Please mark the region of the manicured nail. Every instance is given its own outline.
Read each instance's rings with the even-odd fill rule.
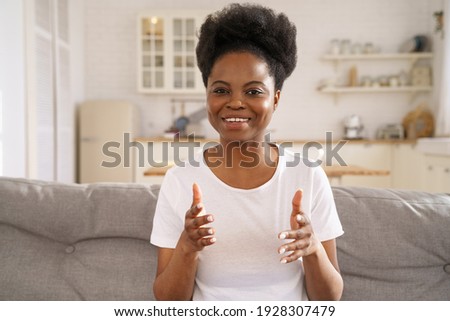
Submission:
[[[296,217],[296,220],[300,223],[301,223],[303,219],[301,215],[299,213]]]
[[[285,251],[285,248],[280,248],[279,250],[279,254],[281,254],[285,253],[286,249]]]
[[[208,229],[208,231],[207,231],[209,235],[212,235],[213,233],[213,229]]]
[[[212,216],[211,215],[207,217],[207,221],[209,222],[213,222],[214,220]]]
[[[286,264],[287,262],[287,260],[285,259],[283,259],[279,262],[282,264]]]
[[[203,204],[202,203],[198,203],[196,206],[197,209],[202,209],[203,208]]]
[[[281,239],[285,239],[287,237],[287,233],[284,233],[284,232],[280,234],[279,237]]]
[[[215,243],[216,242],[216,238],[212,237],[214,238],[210,238],[210,243]]]

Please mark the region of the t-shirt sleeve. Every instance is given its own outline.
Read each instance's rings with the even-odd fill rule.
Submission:
[[[320,241],[324,241],[333,239],[343,234],[344,233],[336,208],[330,184],[324,170],[320,167],[316,167],[313,174],[313,195],[311,211],[311,223],[315,234],[316,234]]]
[[[178,197],[180,188],[179,183],[175,176],[173,174],[171,169],[166,174],[162,183],[156,207],[153,223],[153,227],[150,241],[152,244],[161,248],[175,248],[181,234],[184,228],[184,219],[185,213],[178,213],[177,210]]]

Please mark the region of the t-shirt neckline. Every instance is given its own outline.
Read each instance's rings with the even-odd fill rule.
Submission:
[[[201,159],[201,165],[209,176],[218,184],[227,189],[231,191],[237,191],[243,193],[250,193],[257,192],[263,190],[267,188],[276,180],[285,164],[285,157],[283,153],[280,153],[280,149],[278,144],[274,144],[278,150],[278,161],[276,169],[274,173],[270,179],[261,185],[254,188],[248,189],[244,189],[231,186],[226,183],[217,177],[211,169],[206,163],[204,153],[205,155],[206,150],[204,150],[200,153]]]

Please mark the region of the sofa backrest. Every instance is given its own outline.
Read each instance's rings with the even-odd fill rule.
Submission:
[[[88,185],[66,184],[0,177],[0,300],[153,300],[152,285],[156,270],[156,248],[149,243],[154,211],[160,187],[135,184],[92,184]],[[344,280],[343,300],[450,300],[450,195],[363,188],[333,187],[333,192],[345,234],[337,239],[339,263]]]
[[[94,184],[88,185],[64,184],[18,179],[0,178],[0,300],[154,300],[152,288],[156,265],[156,249],[149,242],[154,212],[159,186],[151,186],[128,184]]]
[[[450,195],[383,189],[334,187],[333,192],[338,212],[346,234],[337,239],[338,255],[340,267],[344,280],[343,300],[450,300]]]

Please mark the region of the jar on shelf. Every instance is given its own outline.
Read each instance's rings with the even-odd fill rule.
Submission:
[[[366,54],[373,54],[375,51],[375,47],[372,42],[368,42],[364,44],[363,52]]]
[[[342,39],[340,43],[340,53],[344,55],[352,54],[351,53],[351,45],[350,40],[346,39]]]
[[[330,54],[335,55],[339,55],[340,53],[340,44],[338,39],[332,39],[330,42]]]

